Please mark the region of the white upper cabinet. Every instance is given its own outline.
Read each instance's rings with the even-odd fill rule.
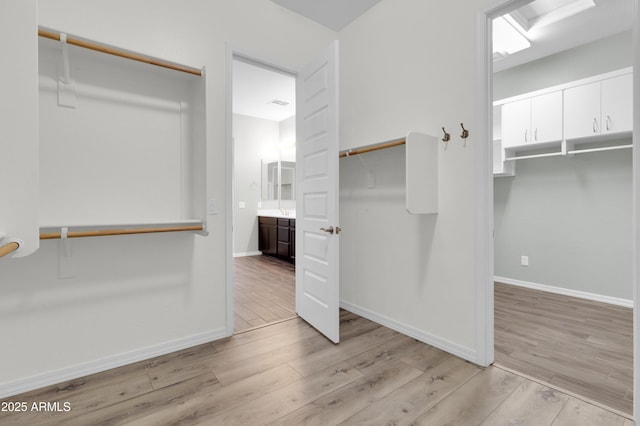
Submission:
[[[544,143],[562,140],[563,134],[562,105],[563,105],[562,92],[558,91],[531,98],[531,143]]]
[[[626,74],[621,76],[604,80],[602,82],[601,123],[602,121],[601,134],[627,132],[632,131],[633,125],[633,91],[632,74]]]
[[[562,140],[562,92],[558,91],[503,104],[502,113],[502,135],[504,148],[557,141]]]
[[[628,132],[632,131],[632,76],[631,73],[567,89],[564,92],[565,139],[575,139],[617,133]]]
[[[528,98],[522,100],[504,104],[502,108],[502,140],[503,148],[507,148],[515,146],[525,145],[531,140],[531,100]]]
[[[565,139],[573,139],[598,135],[600,130],[600,112],[601,82],[596,82],[572,88],[566,89],[564,93]]]
[[[576,145],[585,142],[596,142],[630,134],[633,128],[633,69],[630,67],[512,97],[495,101],[493,109],[493,124],[494,176],[514,176],[515,160],[574,154]],[[520,154],[528,150],[537,150],[541,148],[552,152]],[[624,148],[632,146],[624,144]],[[584,152],[592,152],[584,148]],[[617,146],[611,149],[621,149]]]

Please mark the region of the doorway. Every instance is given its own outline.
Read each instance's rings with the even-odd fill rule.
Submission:
[[[631,414],[633,386],[633,290],[634,274],[632,246],[633,223],[633,193],[632,134],[633,120],[629,118],[629,127],[614,134],[605,134],[612,126],[608,112],[594,119],[586,137],[572,133],[572,97],[589,85],[598,85],[598,102],[604,102],[610,82],[624,74],[633,65],[632,2],[622,0],[617,4],[623,12],[619,15],[615,32],[598,36],[590,40],[577,31],[576,22],[588,15],[598,13],[594,2],[580,2],[585,9],[574,17],[567,17],[568,11],[543,10],[553,2],[509,1],[493,12],[494,48],[489,99],[493,100],[493,150],[494,193],[495,363],[573,392],[595,402]],[[536,38],[562,31],[554,28],[562,25],[572,28],[572,36],[587,42],[563,48],[539,57],[534,56]],[[496,32],[515,29],[510,46],[497,49]],[[539,123],[549,124],[557,117],[561,135],[541,134]],[[548,114],[555,109],[552,97],[558,97],[558,113]],[[632,105],[630,84],[627,92],[630,110]],[[523,39],[519,47],[512,43],[518,38]],[[610,253],[617,253],[616,259],[606,259]],[[608,213],[599,209],[606,204]],[[593,24],[587,31],[593,33]]]
[[[289,239],[296,262],[295,294],[296,298],[295,309],[297,314],[313,327],[335,343],[339,343],[339,238],[338,145],[338,102],[339,98],[338,79],[338,42],[334,41],[296,73],[242,56],[245,61],[252,61],[279,72],[296,76],[296,96],[299,101],[296,106],[295,191],[296,207],[301,207],[292,227],[290,212],[281,211],[282,217],[277,217],[277,252],[280,252],[280,243],[288,241],[279,237],[281,222],[290,230],[294,227],[295,237]],[[233,335],[233,216],[234,198],[233,87],[233,68],[234,58],[241,56],[228,47],[226,74],[227,78],[226,101],[226,165],[226,222],[227,334]],[[278,182],[285,183],[280,172]]]
[[[241,56],[234,55],[232,71],[233,86],[232,90],[233,166],[232,194],[233,216],[233,298],[234,334],[295,318],[295,235],[290,231],[295,229],[295,75]]]

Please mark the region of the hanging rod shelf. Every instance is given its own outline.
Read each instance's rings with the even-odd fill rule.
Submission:
[[[622,145],[605,147],[575,150],[568,151],[567,154],[570,155],[582,153],[599,152],[616,150],[633,148],[633,144],[630,144],[626,145]]]
[[[339,158],[347,157],[351,156],[365,153],[384,149],[406,144],[406,137],[401,139],[395,140],[365,147],[345,150],[339,153]]]
[[[530,155],[513,157],[508,157],[503,160],[507,161],[513,161],[527,159],[539,158],[550,157],[561,156],[564,154],[561,152],[554,152],[550,153],[547,153]]]
[[[8,255],[18,250],[20,246],[20,244],[16,242],[10,242],[6,244],[1,246],[0,247],[0,258]]]
[[[204,231],[204,225],[200,222],[192,222],[183,224],[174,224],[138,225],[133,225],[130,227],[123,226],[119,227],[115,226],[106,226],[102,227],[96,226],[81,226],[79,230],[74,231],[70,230],[66,233],[66,238],[78,238],[89,237],[110,236],[157,233],[193,231]],[[63,238],[63,227],[41,227],[40,240],[59,239]],[[67,229],[73,228],[69,226]]]
[[[160,59],[136,53],[76,37],[67,35],[66,38],[66,43],[80,47],[120,57],[145,63],[174,70],[199,76],[202,76],[202,70],[200,69],[174,63]],[[41,37],[61,41],[61,32],[40,27],[37,34]]]

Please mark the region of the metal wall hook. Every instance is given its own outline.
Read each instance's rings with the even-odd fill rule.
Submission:
[[[446,132],[445,128],[443,126],[442,129],[444,133],[444,137],[442,139],[443,142],[447,142],[450,141],[450,134]]]
[[[459,136],[463,139],[464,139],[468,138],[469,134],[469,131],[465,129],[463,123],[460,123],[462,130],[462,134]]]

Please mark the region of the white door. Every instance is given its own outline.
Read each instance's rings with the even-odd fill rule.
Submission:
[[[323,54],[305,68],[297,77],[296,98],[296,177],[297,181],[296,202],[296,310],[297,314],[335,343],[339,342],[339,278],[338,257],[339,253],[338,188],[338,42],[334,41]]]

